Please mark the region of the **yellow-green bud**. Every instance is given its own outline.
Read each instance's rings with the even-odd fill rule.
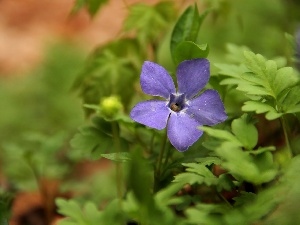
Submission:
[[[101,102],[100,103],[100,111],[101,115],[102,115],[108,119],[112,119],[113,118],[119,113],[123,110],[123,106],[120,100],[117,96],[111,96],[109,97],[103,98]]]

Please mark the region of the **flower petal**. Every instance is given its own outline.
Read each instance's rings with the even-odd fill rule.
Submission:
[[[177,68],[177,72],[178,92],[181,93],[185,93],[187,98],[188,99],[189,99],[195,96],[198,92],[204,88],[207,83],[209,79],[210,73],[210,65],[208,60],[203,58],[202,59],[198,59],[188,60],[181,62]]]
[[[186,113],[191,117],[192,117],[196,120],[202,125],[214,125],[222,122],[226,120],[227,119],[227,115],[223,104],[217,91],[213,90],[206,90],[198,97],[189,101],[189,107],[187,107]]]
[[[172,145],[178,150],[182,152],[183,151],[187,150],[189,146],[190,146],[199,139],[203,133],[204,132],[196,128],[200,125],[196,120],[195,120],[189,117],[187,114],[183,113],[171,113],[170,117],[168,121],[168,137]]]
[[[163,97],[167,99],[169,95],[176,92],[175,86],[173,81],[171,77],[167,71],[161,66],[155,63],[147,61],[145,61],[142,67],[142,69],[140,81],[141,87],[144,93],[155,96],[159,96]]]
[[[170,109],[166,106],[167,102],[163,101],[153,100],[149,100],[147,101],[141,102],[134,106],[130,113],[130,117],[135,121],[150,127],[153,128],[160,130],[165,128],[167,123],[168,118],[170,113]]]

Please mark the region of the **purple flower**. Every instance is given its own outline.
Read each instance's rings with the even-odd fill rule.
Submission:
[[[165,100],[150,100],[138,103],[132,110],[130,114],[131,118],[137,122],[159,130],[164,129],[167,125],[167,135],[172,145],[179,151],[184,151],[201,137],[203,132],[196,127],[203,125],[215,125],[227,119],[224,106],[217,91],[213,90],[205,90],[201,95],[197,95],[201,89],[203,89],[208,82],[210,74],[209,61],[206,59],[194,59],[181,62],[177,68],[177,81],[178,85],[177,92],[172,79],[168,72],[161,66],[153,62],[145,61],[142,68],[140,81],[141,87],[144,93],[154,96],[159,96],[165,98]]]

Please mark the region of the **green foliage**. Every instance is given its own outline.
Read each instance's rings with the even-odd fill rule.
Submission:
[[[127,162],[131,160],[130,154],[127,152],[121,152],[119,153],[115,153],[105,154],[101,154],[101,157],[114,161],[119,162]]]
[[[78,91],[80,96],[86,104],[94,104],[98,105],[102,98],[110,96],[119,96],[123,104],[126,108],[130,102],[134,89],[133,84],[138,75],[138,68],[141,64],[141,59],[137,56],[141,55],[138,44],[134,39],[121,39],[120,40],[110,43],[95,50],[93,54],[90,57],[86,65],[81,73],[78,77],[73,86],[74,90]],[[85,112],[89,115],[92,111],[88,110]]]
[[[58,212],[68,217],[67,218],[59,222],[59,225],[84,225],[107,224],[120,224],[124,219],[119,212],[118,202],[116,201],[111,202],[107,207],[105,211],[100,211],[94,203],[90,202],[85,203],[82,210],[76,201],[72,200],[56,199],[56,203],[59,209]]]
[[[274,147],[266,147],[253,150],[253,149],[257,144],[258,139],[257,135],[257,131],[251,120],[247,115],[243,115],[242,117],[234,120],[231,125],[232,133],[229,131],[206,127],[200,128],[215,139],[213,139],[204,143],[206,147],[214,151],[222,160],[221,167],[225,168],[231,174],[239,181],[247,181],[256,184],[260,184],[268,182],[274,179],[278,172],[276,167],[273,162],[273,158],[270,151],[274,150]]]
[[[182,165],[186,167],[186,172],[176,175],[175,178],[173,182],[177,182],[181,184],[183,187],[186,183],[191,185],[196,184],[203,184],[209,186],[213,186],[219,191],[226,190],[230,190],[234,187],[233,183],[226,175],[222,175],[218,177],[213,174],[211,170],[206,166],[208,166],[213,163],[217,164],[215,165],[220,165],[220,159],[216,158],[215,160],[211,160],[211,158],[207,158],[208,159],[206,162],[206,158],[204,158],[203,158],[202,162],[196,163],[185,163]]]
[[[254,111],[257,113],[266,113],[266,118],[272,120],[280,117],[284,114],[298,112],[299,108],[298,104],[300,101],[298,94],[295,90],[299,82],[299,78],[295,72],[291,67],[285,67],[279,68],[278,63],[273,60],[266,60],[262,55],[258,54],[256,55],[249,51],[245,51],[244,54],[245,59],[243,63],[238,66],[234,65],[216,65],[221,69],[219,73],[228,77],[221,82],[221,84],[237,86],[237,90],[244,92],[251,100],[244,103],[242,110],[247,112]]]
[[[6,193],[2,193],[2,191],[1,189],[0,196],[0,224],[2,225],[6,225],[10,224],[8,223],[10,215],[10,206],[12,198],[12,196],[11,195]]]
[[[116,147],[114,143],[113,136],[113,130],[111,124],[107,121],[100,117],[94,117],[91,125],[86,125],[79,128],[79,132],[75,135],[71,141],[71,145],[74,151],[69,154],[75,159],[87,158],[94,159],[98,159],[101,157],[107,158],[116,161],[125,161],[129,160],[129,156],[126,152],[118,153],[112,153]],[[125,139],[121,138],[122,151],[125,151],[127,148],[127,143]],[[111,154],[104,154],[109,153]]]
[[[62,133],[58,133],[51,137],[43,135],[39,133],[28,133],[23,136],[21,143],[4,143],[2,155],[6,160],[2,162],[4,172],[17,187],[26,190],[30,190],[35,188],[39,179],[43,177],[59,179],[63,178],[67,173],[70,165],[66,163],[59,163],[59,161],[63,161],[63,158],[59,159],[59,152],[64,148],[65,142],[65,135]]]
[[[256,128],[252,122],[249,120],[251,120],[245,113],[242,117],[237,119],[232,122],[232,131],[233,133],[238,139],[246,149],[252,149],[256,146],[258,139],[258,132]]]
[[[203,58],[207,57],[208,53],[208,48],[207,44],[201,45],[196,44],[197,39],[200,27],[203,21],[209,12],[207,11],[200,15],[196,4],[194,7],[190,6],[184,12],[180,17],[174,27],[171,38],[170,46],[171,54],[175,63],[177,64],[182,61],[186,59],[199,58]]]
[[[175,16],[175,10],[173,2],[169,1],[162,1],[153,6],[147,5],[142,3],[136,4],[129,8],[129,14],[124,23],[124,30],[128,32],[133,30],[136,34],[138,39],[141,41],[142,45],[146,45],[148,41],[149,42],[157,43],[158,39],[162,34],[168,27],[173,20]]]
[[[183,41],[179,43],[174,51],[173,56],[174,54],[174,60],[176,64],[178,64],[183,61],[186,60],[196,58],[205,58],[207,57],[209,52],[209,48],[207,44],[197,45],[196,43],[189,41]]]
[[[101,8],[103,6],[109,2],[109,0],[76,0],[75,4],[73,8],[73,12],[75,13],[79,11],[81,8],[86,7],[91,15],[94,16]]]

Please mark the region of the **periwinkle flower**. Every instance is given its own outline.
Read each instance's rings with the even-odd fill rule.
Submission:
[[[140,82],[143,92],[150,95],[163,97],[166,100],[150,100],[138,103],[132,110],[130,114],[131,118],[136,121],[149,127],[154,128],[159,130],[164,129],[167,125],[167,135],[172,145],[179,151],[184,151],[201,137],[204,132],[196,128],[202,125],[207,125],[211,126],[220,123],[227,119],[224,106],[217,91],[213,90],[206,90],[200,95],[197,94],[205,87],[209,79],[210,71],[209,61],[206,59],[194,59],[181,62],[177,68],[177,82],[178,86],[177,91],[170,75],[163,67],[155,63],[147,61],[143,64],[141,73]]]

